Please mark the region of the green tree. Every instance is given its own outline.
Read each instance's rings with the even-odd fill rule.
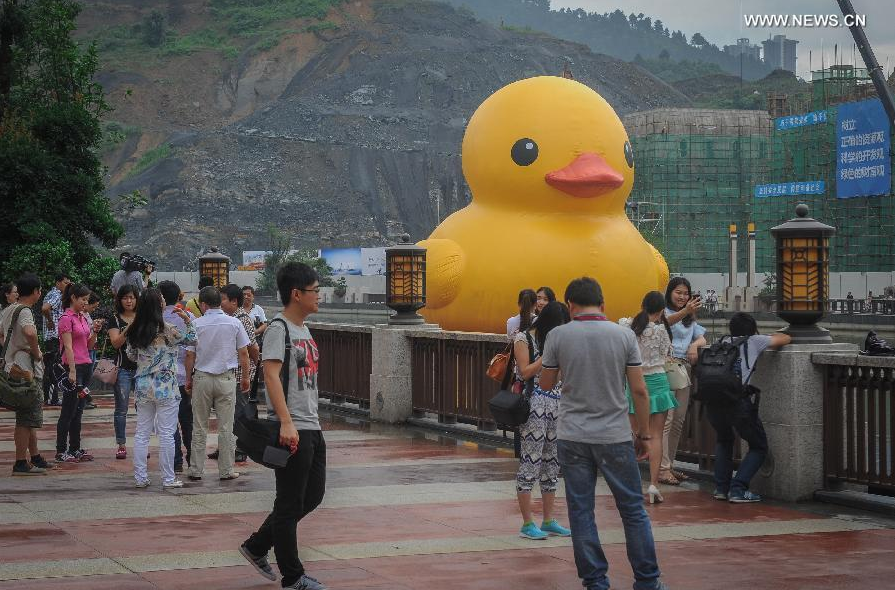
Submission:
[[[45,291],[54,283],[56,272],[63,272],[74,274],[75,266],[70,245],[65,240],[49,239],[41,242],[25,244],[15,248],[0,270],[5,281],[14,281],[22,274],[26,272],[34,272],[40,279]]]
[[[333,286],[332,268],[327,265],[325,260],[317,256],[316,250],[306,250],[291,251],[291,240],[288,235],[273,226],[268,226],[267,232],[268,236],[268,253],[265,257],[265,269],[260,272],[256,282],[256,288],[265,293],[276,293],[276,273],[282,265],[288,262],[299,262],[307,264],[318,272],[320,286]]]
[[[97,256],[84,265],[77,274],[79,275],[79,280],[97,294],[104,303],[110,303],[113,299],[113,293],[111,292],[110,285],[112,277],[121,267],[119,261],[115,258],[108,256]]]
[[[108,199],[104,195],[103,169],[96,152],[103,138],[100,117],[109,110],[100,85],[93,81],[97,68],[96,52],[94,46],[82,47],[71,38],[80,5],[72,0],[0,0],[0,164],[0,199],[5,205],[0,212],[0,251],[10,254],[10,262],[28,258],[35,247],[59,248],[61,242],[67,243],[74,266],[81,267],[96,256],[90,239],[98,239],[105,247],[113,247],[124,231],[113,217]]]

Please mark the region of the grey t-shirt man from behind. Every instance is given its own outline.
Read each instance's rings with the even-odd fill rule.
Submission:
[[[545,346],[542,364],[544,368],[560,368],[562,376],[562,396],[557,427],[557,439],[593,444],[612,444],[631,440],[631,427],[628,415],[629,407],[625,392],[625,369],[629,366],[641,366],[641,357],[634,332],[610,321],[588,320],[571,322],[552,330]]]
[[[265,333],[262,360],[274,360],[282,362],[285,357],[285,336],[283,324],[279,320],[285,322],[289,330],[289,337],[292,344],[289,367],[289,379],[287,395],[287,407],[297,430],[321,430],[318,415],[318,388],[317,381],[319,365],[319,351],[307,325],[300,326],[288,320],[280,313],[272,321]],[[267,404],[269,410],[268,419],[278,420],[268,397]]]

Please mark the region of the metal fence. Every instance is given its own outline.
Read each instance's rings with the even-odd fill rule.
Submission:
[[[499,385],[485,375],[487,364],[494,355],[506,348],[506,339],[495,335],[493,339],[483,340],[481,335],[476,335],[474,340],[464,340],[462,335],[455,333],[433,332],[433,334],[412,336],[412,395],[414,412],[436,414],[441,423],[461,422],[474,425],[483,430],[493,430],[495,426],[487,405],[488,400],[498,391]],[[715,438],[714,431],[700,407],[699,402],[693,401],[686,419],[677,455],[677,459],[698,464],[700,469],[709,470],[713,467]],[[734,457],[737,464],[741,456],[738,438]]]
[[[485,372],[491,358],[506,348],[506,339],[498,336],[484,339],[480,335],[475,339],[464,339],[455,333],[433,332],[433,335],[417,335],[412,338],[411,354],[412,370],[411,374],[413,409],[417,414],[429,412],[437,415],[439,421],[447,423],[461,422],[471,424],[482,430],[494,430],[495,427],[486,402],[497,392],[498,384],[487,377]]]
[[[863,314],[886,315],[895,315],[895,299],[875,298],[871,300],[861,299],[831,299],[829,303],[830,305],[830,312],[836,314]]]
[[[895,493],[895,443],[895,407],[895,367],[890,359],[862,359],[862,364],[879,366],[856,366],[828,364],[825,369],[824,408],[824,457],[825,475],[829,482],[851,482]]]
[[[716,435],[700,402],[695,400],[691,399],[689,408],[677,450],[676,459],[686,462],[697,464],[702,471],[711,471],[714,466]],[[742,456],[742,447],[738,434],[734,443],[734,465],[737,469]],[[691,387],[691,395],[698,385],[695,381]]]
[[[369,327],[341,326],[335,329],[312,324],[311,331],[318,348],[319,356],[318,389],[321,394],[334,402],[349,401],[357,403],[363,408],[369,408],[370,394],[370,378],[372,370],[372,333]]]

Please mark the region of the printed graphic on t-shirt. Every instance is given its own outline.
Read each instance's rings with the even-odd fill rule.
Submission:
[[[303,391],[307,389],[317,390],[317,377],[319,366],[319,352],[316,343],[313,339],[303,339],[293,340],[293,349],[296,356],[295,361],[298,366],[297,371],[299,390]]]

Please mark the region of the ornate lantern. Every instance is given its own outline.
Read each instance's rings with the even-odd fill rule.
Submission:
[[[425,306],[426,298],[425,285],[426,263],[426,249],[410,242],[410,236],[405,234],[400,237],[399,244],[386,249],[386,305],[398,313],[389,318],[389,324],[403,325],[425,323],[424,318],[415,312]]]
[[[216,287],[221,288],[229,283],[229,274],[230,258],[220,253],[217,248],[211,248],[210,251],[199,258],[199,264],[200,276],[208,276],[212,278]]]
[[[809,207],[800,203],[796,208],[796,218],[770,229],[776,243],[777,269],[777,315],[790,324],[782,331],[792,336],[794,344],[831,343],[832,339],[828,331],[815,324],[824,316],[828,301],[829,271],[829,238],[835,234],[835,228],[808,217]]]

